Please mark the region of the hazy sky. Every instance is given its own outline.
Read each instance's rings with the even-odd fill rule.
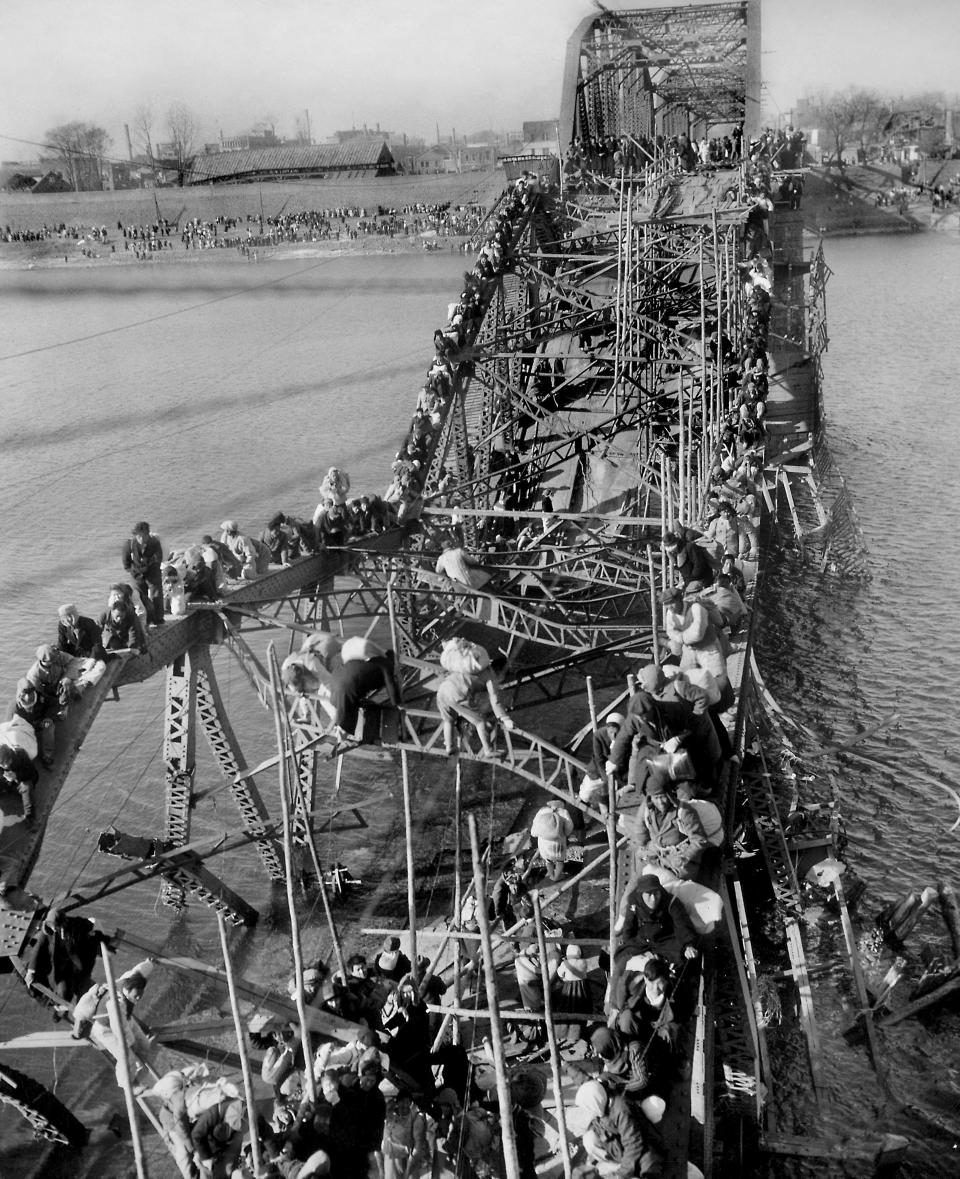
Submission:
[[[184,101],[199,116],[205,141],[240,132],[271,115],[280,134],[295,134],[297,116],[309,108],[313,137],[319,141],[338,129],[365,124],[434,138],[437,123],[443,135],[487,128],[518,129],[524,119],[550,118],[558,114],[565,44],[578,19],[594,10],[586,0],[218,0],[0,0],[0,159],[28,158],[37,150],[13,140],[41,140],[49,127],[75,118],[98,123],[111,132],[114,156],[126,156],[123,122],[132,122],[137,105],[148,103],[158,115],[154,141],[164,139],[162,116],[174,100]],[[861,84],[897,93],[927,89],[960,92],[960,0],[763,0],[764,72],[767,110],[786,114],[803,92]]]

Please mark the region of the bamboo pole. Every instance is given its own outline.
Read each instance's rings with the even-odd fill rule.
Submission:
[[[586,687],[588,699],[588,704],[591,726],[595,732],[597,728],[597,712],[593,684],[592,676],[586,676]]]
[[[652,547],[649,543],[647,549],[648,574],[649,580],[653,658],[654,663],[659,666],[661,662],[659,644],[659,617]]]
[[[261,1147],[258,1130],[258,1121],[249,1056],[249,1048],[247,1031],[242,1020],[234,982],[233,969],[228,946],[225,922],[222,913],[217,912],[218,928],[231,1007],[238,1045],[250,1134],[250,1143],[254,1174],[257,1178],[263,1174]]]
[[[117,1070],[123,1091],[130,1130],[138,1179],[147,1179],[148,1174],[140,1131],[132,1079],[130,1073],[128,1049],[124,1020],[121,1010],[108,949],[105,944],[101,943],[101,956],[108,993],[108,1001],[110,1017],[117,1045]]]
[[[683,524],[687,524],[685,494],[685,469],[686,451],[684,397],[684,385],[683,370],[678,370],[677,377],[678,418],[679,427],[678,442],[678,498],[677,513],[678,517]]]
[[[544,992],[544,1008],[545,1024],[550,1057],[556,1116],[560,1137],[561,1158],[565,1179],[572,1179],[572,1168],[569,1149],[563,1095],[560,1057],[553,1020],[552,1003],[546,941],[539,892],[535,889],[532,894],[533,911],[536,930],[542,981]]]
[[[616,938],[615,925],[618,911],[617,882],[616,785],[614,774],[607,774],[608,800],[608,813],[606,822],[609,860],[608,870],[609,888],[608,906],[610,971],[612,972],[616,946]]]
[[[455,767],[454,808],[454,906],[453,931],[459,934],[462,930],[462,908],[463,902],[462,879],[462,762],[457,757]],[[453,999],[456,1006],[460,1005],[462,996],[461,975],[463,968],[463,943],[458,936],[454,942],[454,960]],[[461,1043],[461,1030],[459,1020],[454,1018],[452,1029],[452,1039],[454,1044]]]
[[[307,1094],[311,1103],[317,1100],[316,1084],[312,1064],[312,1054],[304,1000],[302,949],[300,939],[300,930],[293,885],[293,854],[288,790],[289,756],[285,746],[281,714],[283,699],[280,689],[275,650],[272,643],[268,646],[276,736],[280,758],[278,766],[279,785],[283,822],[283,837],[287,901],[291,925],[291,941],[294,960],[295,1000],[298,1013],[301,1044],[304,1058]]]
[[[496,1076],[506,1179],[520,1179],[520,1173],[513,1122],[512,1103],[503,1050],[502,1029],[498,1005],[495,971],[488,916],[484,902],[485,892],[475,815],[469,814],[468,818],[475,889],[478,902],[476,912],[480,929],[488,1007],[491,1015],[490,1040]]]
[[[410,789],[407,751],[401,747],[401,768],[403,795],[407,879],[407,900],[409,931],[410,957],[414,977],[418,977],[417,962],[417,930],[415,866],[413,848],[411,795]]]

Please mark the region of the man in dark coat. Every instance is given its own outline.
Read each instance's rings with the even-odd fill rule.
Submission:
[[[203,1111],[194,1123],[191,1130],[191,1140],[197,1161],[201,1164],[205,1174],[220,1179],[226,1179],[231,1173],[240,1155],[242,1140],[240,1133],[243,1113],[242,1101],[236,1099],[224,1099]]]
[[[102,645],[101,629],[94,619],[81,615],[77,607],[71,603],[59,606],[57,644],[58,649],[76,660],[77,677],[76,681],[79,691],[95,684],[102,678],[108,657]]]
[[[682,903],[665,891],[658,877],[647,874],[628,881],[621,900],[615,930],[620,937],[622,946],[628,944],[636,948],[637,953],[648,949],[680,967],[685,959],[697,957],[697,935]]]
[[[714,571],[704,551],[695,541],[685,539],[674,532],[666,531],[663,536],[663,546],[666,553],[673,557],[681,582],[684,587],[690,582],[695,580],[701,582],[703,586],[713,585]]]
[[[24,821],[29,826],[33,826],[33,808],[32,789],[38,783],[39,775],[32,760],[25,750],[5,745],[0,745],[0,785],[19,791],[22,804]]]
[[[22,678],[17,683],[15,700],[9,706],[5,720],[11,720],[16,716],[28,722],[33,728],[37,738],[40,763],[48,769],[53,763],[55,750],[55,731],[53,715],[59,708],[58,702],[54,698],[54,707],[48,708],[48,701],[39,694],[34,684],[28,678]]]
[[[384,655],[365,660],[352,660],[346,663],[331,676],[331,701],[336,711],[336,722],[348,737],[354,737],[358,721],[360,704],[371,694],[381,689],[385,690],[391,705],[399,706],[399,692],[395,677],[393,652],[388,650]]]
[[[148,624],[161,624],[163,620],[163,596],[161,570],[163,559],[162,545],[158,537],[151,533],[149,523],[141,520],[133,528],[131,538],[124,543],[122,554],[123,567],[130,575],[135,584],[145,608]]]

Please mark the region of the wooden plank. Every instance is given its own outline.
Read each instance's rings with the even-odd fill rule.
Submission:
[[[870,999],[867,991],[855,936],[846,901],[842,882],[839,876],[834,878],[834,889],[839,908],[847,953],[860,1010],[857,1022],[865,1031],[871,1063],[878,1078],[885,1091],[889,1093],[886,1072],[883,1066],[872,1013]]]
[[[794,525],[795,533],[798,539],[802,539],[803,532],[795,504],[789,477],[785,471],[781,471],[781,479],[792,516]]]
[[[74,1039],[71,1033],[66,1030],[51,1029],[19,1036],[11,1040],[0,1042],[0,1050],[11,1050],[15,1051],[39,1049],[52,1049],[86,1047],[86,1041]]]
[[[801,1020],[807,1040],[813,1090],[818,1109],[822,1110],[823,1080],[823,1059],[819,1033],[817,1026],[811,986],[799,926],[794,918],[785,918],[785,926],[789,954],[796,978],[800,1003]]]
[[[760,1144],[762,1150],[772,1154],[843,1161],[869,1161],[889,1165],[893,1163],[895,1157],[903,1157],[909,1145],[908,1139],[894,1134],[885,1134],[878,1140],[852,1139],[824,1139],[778,1134],[768,1134],[761,1137]]]
[[[960,973],[939,987],[887,1016],[879,1021],[879,1026],[884,1027],[893,1026],[946,998],[950,995],[960,991]]]
[[[749,1028],[755,1051],[756,1107],[758,1122],[762,1119],[764,1108],[763,1092],[772,1098],[773,1078],[765,1032],[761,1022],[762,1016],[762,1005],[759,997],[757,973],[741,885],[737,876],[732,876],[739,929],[742,946],[736,935],[726,875],[720,879],[720,888],[731,946],[735,958],[742,991],[749,1000],[746,1007]],[[768,1126],[775,1124],[774,1104],[772,1100],[766,1102]]]

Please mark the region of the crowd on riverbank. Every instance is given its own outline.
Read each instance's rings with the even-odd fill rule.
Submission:
[[[6,224],[1,239],[9,244],[63,243],[109,248],[114,255],[122,241],[123,250],[142,258],[166,252],[229,249],[338,241],[356,242],[370,238],[408,241],[423,237],[468,238],[478,231],[486,212],[480,204],[467,204],[415,202],[397,206],[345,206],[267,215],[248,212],[244,218],[221,215],[209,220],[197,216],[175,222],[159,216],[150,222],[117,222],[115,234],[102,225],[43,224],[35,228]]]

